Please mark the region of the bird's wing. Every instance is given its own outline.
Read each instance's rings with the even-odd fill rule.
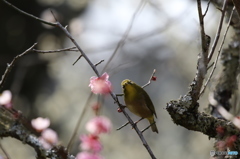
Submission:
[[[157,114],[156,114],[154,106],[148,94],[144,91],[142,95],[144,99],[144,101],[145,101],[147,106],[150,110],[155,116],[157,119]]]

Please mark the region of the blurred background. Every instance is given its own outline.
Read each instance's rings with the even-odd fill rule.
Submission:
[[[147,83],[154,68],[158,79],[146,88],[154,104],[158,116],[157,123],[159,134],[153,133],[150,129],[143,134],[157,158],[165,159],[170,158],[191,159],[210,158],[209,153],[213,148],[213,140],[209,140],[207,136],[197,132],[189,131],[173,123],[165,108],[167,102],[177,99],[188,91],[188,87],[195,75],[196,71],[197,56],[201,49],[197,8],[196,1],[192,0],[150,0],[143,3],[139,0],[122,0],[118,1],[106,0],[25,0],[21,1],[11,0],[10,3],[29,13],[49,21],[54,21],[51,10],[62,25],[66,26],[75,39],[93,63],[106,60],[96,68],[101,72],[128,28],[130,28],[128,37],[124,46],[119,49],[104,71],[108,73],[115,93],[121,93],[121,80],[130,79],[141,86]],[[39,116],[49,118],[51,122],[51,128],[57,131],[62,145],[66,147],[90,93],[89,82],[90,77],[95,75],[86,61],[82,58],[74,66],[73,63],[81,53],[75,52],[60,52],[62,53],[44,54],[31,53],[21,58],[15,66],[1,91],[8,89],[12,90],[14,107],[19,110],[30,120]],[[68,38],[57,28],[53,28],[42,24],[15,11],[0,1],[0,18],[1,22],[0,29],[0,75],[2,75],[7,65],[17,55],[23,52],[37,42],[37,49],[46,50],[52,50],[74,46]],[[117,106],[110,96],[105,96],[102,106],[101,115],[107,116],[113,122],[113,129],[110,134],[101,136],[104,148],[102,155],[107,159],[113,158],[118,159],[145,159],[150,157],[134,130],[129,125],[119,131],[115,130],[127,121],[123,114],[117,112]],[[31,147],[23,145],[15,139],[5,138],[0,140],[12,159],[35,158],[35,153]],[[211,4],[205,20],[206,32],[213,40],[221,13]],[[98,100],[96,95],[90,103],[77,135],[86,134],[85,123],[95,115],[90,108]],[[200,112],[208,105],[208,87],[200,102]],[[77,136],[71,153],[75,155],[79,152],[79,141]],[[138,125],[141,130],[148,126],[148,121],[141,121]],[[207,7],[207,2],[203,2],[203,13]],[[128,111],[133,120],[139,119]],[[227,37],[231,37],[231,30]],[[141,4],[140,10],[136,11]]]

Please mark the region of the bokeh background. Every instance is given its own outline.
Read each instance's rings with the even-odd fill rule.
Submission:
[[[188,91],[188,87],[195,75],[198,54],[201,50],[197,6],[196,1],[192,0],[156,0],[148,1],[141,7],[140,11],[136,13],[141,0],[121,0],[117,1],[107,0],[27,0],[21,1],[11,0],[11,3],[27,12],[52,22],[53,18],[51,9],[59,21],[65,25],[93,63],[106,60],[96,68],[101,72],[114,51],[132,21],[131,29],[123,47],[120,48],[105,70],[110,76],[114,93],[121,93],[120,82],[127,78],[140,85],[147,83],[154,69],[156,69],[157,81],[151,83],[146,89],[152,99],[158,116],[157,123],[159,134],[154,133],[149,130],[143,134],[157,158],[165,159],[169,158],[190,159],[210,158],[209,153],[213,148],[213,141],[201,133],[189,131],[173,123],[165,108],[167,102],[177,99]],[[8,89],[12,90],[14,107],[22,112],[30,120],[39,116],[49,118],[51,122],[51,128],[58,132],[61,144],[66,146],[71,136],[90,93],[89,82],[90,77],[95,75],[86,61],[82,58],[73,66],[74,61],[79,57],[79,52],[62,52],[51,54],[43,54],[31,53],[20,59],[11,73],[2,90]],[[46,50],[52,50],[74,46],[71,42],[59,29],[46,26],[15,11],[0,1],[0,51],[0,74],[2,75],[8,63],[17,55],[23,52],[38,41],[37,49]],[[117,112],[117,106],[110,96],[105,96],[102,105],[101,115],[109,117],[114,125],[111,133],[100,137],[104,147],[102,154],[106,159],[119,159],[145,159],[150,157],[135,132],[129,125],[119,131],[115,130],[126,122],[124,115]],[[11,157],[20,159],[35,158],[35,153],[32,148],[14,139],[5,138],[0,141]],[[211,4],[205,20],[206,33],[211,36],[213,40],[221,13]],[[85,123],[94,116],[90,106],[99,100],[95,95],[89,104],[89,108],[85,114],[77,135],[86,134]],[[205,94],[201,98],[199,108],[201,112],[208,104],[208,87]],[[71,153],[75,155],[79,152],[79,141],[77,136]],[[147,121],[142,121],[138,125],[141,130],[149,125]],[[204,12],[208,2],[202,2]],[[139,119],[128,111],[133,120]],[[229,32],[227,39],[231,36]]]

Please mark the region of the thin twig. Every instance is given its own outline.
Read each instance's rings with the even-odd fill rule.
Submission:
[[[233,3],[237,11],[239,18],[240,16],[240,1],[238,0],[232,0]]]
[[[95,67],[102,63],[103,62],[105,61],[103,60],[99,61],[98,63],[94,64],[95,66]]]
[[[215,38],[210,51],[208,55],[208,61],[210,61],[213,55],[219,39],[222,27],[225,14],[226,6],[226,1],[228,0],[224,0],[224,1],[221,11],[221,16],[218,28],[216,34]]]
[[[14,58],[10,64],[7,64],[7,67],[3,75],[2,74],[2,78],[0,82],[0,89],[2,88],[4,83],[13,67],[16,62],[22,57],[32,51],[32,49],[38,44],[36,43],[34,44],[28,49],[24,52],[22,54],[18,55],[15,57]]]
[[[235,10],[235,6],[232,10],[227,26],[225,33],[224,33],[222,41],[218,51],[218,53],[214,63],[213,68],[209,76],[209,77],[203,87],[200,93],[200,97],[204,92],[205,90],[207,85],[212,77],[214,72],[216,68],[217,63],[220,55],[221,54],[223,45],[227,34],[229,29],[230,25],[234,10]]]
[[[74,65],[80,60],[83,55],[80,55],[72,65]]]
[[[77,52],[80,50],[76,50],[76,47],[69,47],[67,48],[60,49],[54,50],[38,50],[34,49],[31,51],[38,53],[44,53],[42,54],[49,53],[54,53],[66,51],[73,51]]]
[[[190,92],[190,95],[193,100],[193,105],[195,105],[195,104],[199,98],[201,87],[202,89],[203,82],[205,78],[205,76],[207,72],[208,59],[208,55],[209,45],[211,40],[209,36],[206,33],[205,35],[204,22],[204,17],[202,13],[201,0],[197,0],[197,4],[200,27],[201,43],[201,52],[198,58],[197,65],[197,71],[194,81],[191,85],[192,88]]]
[[[121,129],[129,124],[129,122],[127,122],[120,127],[115,130],[120,130]],[[137,123],[144,119],[145,118],[140,118],[138,121],[134,122],[134,126],[136,126]]]
[[[207,6],[207,7],[204,14],[203,13],[203,17],[205,17],[208,11],[210,4],[211,0],[209,0]]]
[[[202,51],[201,51],[202,53],[198,63],[198,65],[202,65],[200,66],[198,66],[199,71],[201,75],[202,76],[204,77],[206,73],[207,69],[208,59],[207,61],[208,54],[208,50],[210,41],[207,40],[207,36],[205,32],[204,25],[204,14],[203,16],[202,11],[201,0],[197,0],[198,11],[199,23],[200,23],[201,35]]]
[[[156,124],[155,120],[153,123],[152,123],[147,127],[141,131],[143,133],[144,132],[148,129],[154,124]]]
[[[136,15],[140,12],[141,8],[145,5],[145,0],[141,0],[140,4],[139,5],[134,13],[130,22],[124,34],[121,39],[118,43],[117,46],[109,59],[106,64],[102,71],[102,73],[104,72],[114,57],[121,46],[122,47],[124,45],[127,38],[131,30],[136,17],[138,16]]]
[[[208,66],[207,70],[209,70],[214,64],[214,62],[213,62]]]
[[[85,53],[78,44],[72,36],[67,30],[67,29],[62,26],[62,24],[57,21],[57,23],[56,21],[57,25],[65,34],[72,42],[77,48],[80,52],[81,54],[88,63],[97,76],[100,77],[100,75],[94,64],[93,64]]]
[[[32,18],[43,23],[51,26],[55,26],[56,28],[57,24],[55,23],[49,22],[35,16],[21,10],[7,1],[5,0],[2,1],[12,8],[16,10],[22,14]]]
[[[92,69],[98,77],[100,77],[99,73],[94,65],[86,55],[85,53],[77,43],[70,33],[68,32],[66,28],[62,26],[62,24],[58,22],[56,18],[54,17],[56,20],[56,22],[54,23],[48,22],[35,16],[25,12],[21,10],[5,0],[3,0],[6,4],[13,8],[22,14],[23,14],[34,19],[43,23],[46,24],[60,28],[65,34],[72,42],[80,52],[81,54],[85,59],[91,67]]]
[[[156,73],[156,69],[154,69],[152,75],[150,77],[149,81],[143,86],[141,87],[144,88],[150,84],[152,80],[152,78],[155,74]]]
[[[127,122],[115,130],[120,130],[121,129],[131,123],[129,121]]]

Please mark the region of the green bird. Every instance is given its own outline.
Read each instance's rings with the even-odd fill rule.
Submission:
[[[130,80],[128,79],[126,79],[122,81],[121,85],[123,89],[124,99],[126,106],[132,113],[140,117],[145,118],[148,120],[151,125],[151,127],[152,131],[158,133],[158,131],[157,127],[155,123],[154,116],[154,114],[157,119],[157,117],[154,106],[149,96],[145,90],[141,87],[136,84]]]

